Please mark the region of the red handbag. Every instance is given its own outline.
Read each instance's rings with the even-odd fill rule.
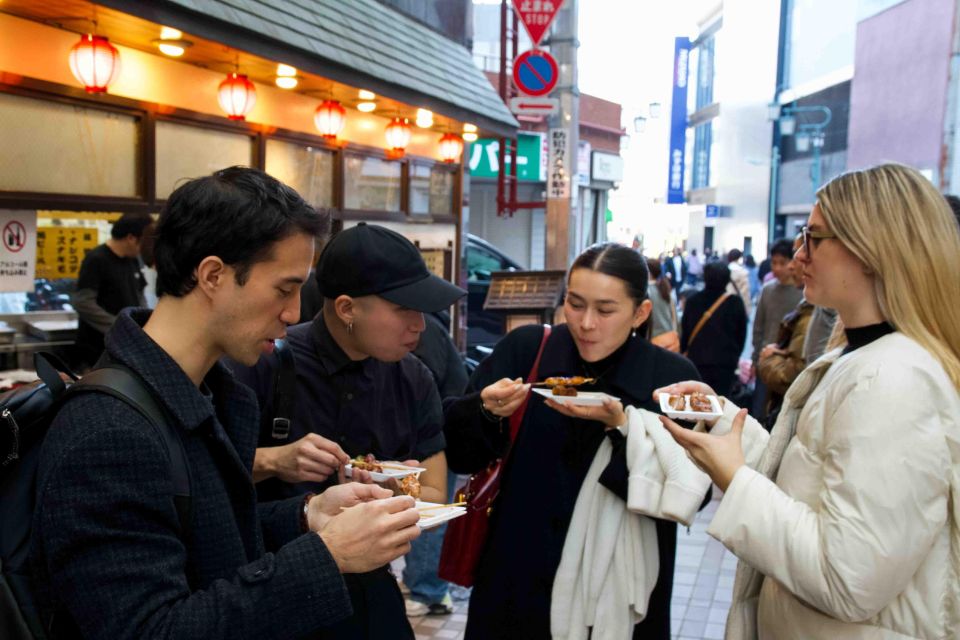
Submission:
[[[439,577],[450,582],[467,587],[473,586],[478,563],[489,534],[489,520],[495,500],[499,492],[501,474],[504,463],[517,436],[529,400],[529,396],[509,418],[510,443],[504,456],[494,461],[485,469],[471,476],[466,484],[458,493],[455,500],[459,502],[466,502],[466,514],[448,523],[441,553],[438,572]],[[545,325],[540,347],[527,380],[528,384],[536,382],[540,360],[551,330],[550,325]]]

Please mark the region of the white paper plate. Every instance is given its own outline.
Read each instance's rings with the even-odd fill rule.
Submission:
[[[419,522],[419,527],[423,530],[429,529],[438,526],[443,523],[461,516],[466,513],[466,508],[462,506],[455,507],[435,508],[422,511],[422,516]],[[433,503],[417,501],[416,506],[419,510],[425,507],[437,506],[437,503]]]
[[[423,468],[408,467],[394,463],[389,463],[394,465],[404,467],[401,469],[395,469],[393,468],[385,469],[381,472],[370,472],[371,477],[374,482],[384,482],[391,479],[400,479],[412,475],[417,475],[427,470]],[[351,479],[353,468],[352,463],[348,463],[344,468],[346,477]]]
[[[719,419],[723,414],[718,398],[712,395],[707,396],[713,408],[713,412],[700,412],[688,410],[682,411],[678,411],[672,408],[669,404],[669,394],[660,393],[660,405],[661,411],[671,419],[678,419],[692,421]],[[685,395],[685,405],[689,410],[689,395]]]
[[[600,392],[578,391],[577,396],[560,396],[552,394],[552,389],[548,388],[532,388],[533,391],[547,398],[560,402],[566,402],[571,404],[592,406],[602,405],[604,400],[608,398],[615,400],[619,400],[619,398]]]

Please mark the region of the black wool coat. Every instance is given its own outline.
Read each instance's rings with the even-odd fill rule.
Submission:
[[[605,435],[602,423],[568,418],[544,405],[543,397],[533,393],[502,477],[501,491],[492,511],[490,535],[483,553],[471,599],[466,640],[550,640],[550,604],[553,582],[578,494],[603,437],[613,437],[614,453],[599,482],[626,501],[627,473],[624,438],[616,430]],[[527,379],[543,335],[541,326],[528,326],[513,331],[498,344],[492,355],[481,363],[471,381],[467,395],[446,403],[447,458],[452,470],[463,473],[476,472],[503,452],[507,443],[507,421],[491,422],[481,414],[479,391],[502,377]],[[631,337],[611,369],[600,373],[598,383],[585,389],[602,391],[621,398],[622,404],[657,411],[651,395],[656,388],[681,380],[700,379],[696,369],[686,358],[656,347],[640,337]],[[648,617],[635,628],[634,638],[670,640],[670,609],[677,527],[673,522],[656,520],[660,557],[660,575],[650,599]],[[587,374],[566,324],[553,328],[540,363],[538,378]]]
[[[188,531],[181,531],[174,500],[169,456],[158,430],[126,403],[102,394],[86,393],[68,402],[53,423],[41,449],[32,550],[42,604],[69,632],[60,637],[113,640],[160,638],[286,639],[307,637],[351,614],[349,597],[336,565],[318,534],[300,532],[301,497],[258,505],[250,473],[259,431],[259,411],[254,395],[219,364],[203,380],[213,396],[205,397],[177,364],[141,330],[150,311],[123,311],[106,337],[108,354],[141,375],[182,438],[190,473],[192,508]]]

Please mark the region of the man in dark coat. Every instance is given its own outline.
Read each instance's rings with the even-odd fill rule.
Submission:
[[[124,311],[105,338],[108,355],[137,374],[165,413],[184,450],[189,469],[191,502],[187,528],[183,531],[174,501],[171,462],[160,432],[133,408],[111,396],[89,392],[71,400],[55,419],[44,442],[39,466],[32,552],[41,603],[52,619],[53,637],[102,639],[180,638],[281,639],[310,636],[351,614],[342,574],[367,571],[405,553],[418,533],[418,514],[410,497],[385,498],[387,490],[352,483],[322,493],[257,505],[251,473],[259,426],[256,398],[217,361],[225,355],[251,365],[299,318],[299,289],[309,272],[315,236],[323,232],[327,223],[292,190],[260,171],[236,167],[184,184],[172,194],[159,220],[156,245],[159,302],[155,311]]]
[[[663,271],[673,288],[676,290],[682,286],[686,279],[688,266],[686,261],[682,258],[682,250],[678,247],[673,250],[673,255],[666,258],[663,263]]]

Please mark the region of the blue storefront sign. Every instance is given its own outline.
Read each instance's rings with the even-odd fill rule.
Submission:
[[[713,204],[707,204],[705,211],[705,218],[716,218],[720,217],[720,206]]]
[[[687,89],[688,63],[690,48],[690,39],[685,37],[676,37],[675,42],[675,54],[674,58],[670,145],[667,202],[671,204],[684,203],[684,159],[687,119]]]

